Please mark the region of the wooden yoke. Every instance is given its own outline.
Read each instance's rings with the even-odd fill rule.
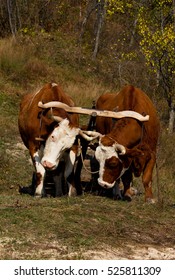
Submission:
[[[71,113],[83,114],[92,116],[107,117],[119,119],[121,118],[128,117],[136,119],[142,122],[150,120],[149,119],[149,115],[144,116],[137,112],[128,110],[117,112],[110,111],[104,110],[91,109],[79,107],[71,107],[64,103],[55,101],[49,102],[44,104],[40,101],[38,104],[38,106],[44,109],[50,108],[54,108],[52,107],[63,109],[68,112]]]

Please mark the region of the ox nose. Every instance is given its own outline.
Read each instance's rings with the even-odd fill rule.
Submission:
[[[46,160],[44,160],[42,164],[43,164],[43,166],[47,169],[55,169],[56,165]]]
[[[98,179],[98,184],[102,187],[106,189],[112,188],[114,186],[115,182],[111,183],[108,183],[104,181],[99,178]]]

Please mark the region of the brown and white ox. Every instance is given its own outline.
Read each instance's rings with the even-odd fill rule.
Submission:
[[[20,135],[25,145],[29,150],[36,172],[36,183],[35,196],[45,196],[44,185],[44,181],[46,170],[56,170],[59,164],[60,160],[64,159],[65,163],[65,168],[64,175],[69,187],[69,196],[76,193],[73,176],[75,159],[76,159],[77,147],[76,137],[79,133],[80,130],[78,126],[78,114],[69,114],[64,109],[54,108],[42,108],[38,107],[38,103],[42,101],[43,104],[52,101],[59,101],[70,106],[74,106],[73,100],[67,95],[63,91],[60,86],[54,83],[48,83],[37,92],[36,93],[28,94],[24,97],[20,104],[19,121],[18,120]],[[60,189],[56,190],[56,195],[60,194]]]
[[[111,118],[97,117],[96,122],[96,131],[100,132],[101,134],[99,141],[99,145],[96,149],[95,156],[99,164],[99,173],[98,184],[107,189],[113,187],[118,179],[121,178],[124,186],[124,196],[126,200],[131,200],[132,191],[131,186],[133,173],[138,178],[142,173],[142,180],[145,191],[145,201],[154,202],[152,190],[152,175],[156,160],[156,150],[159,134],[159,120],[154,106],[149,97],[141,90],[131,85],[127,85],[118,93],[108,93],[101,95],[97,101],[96,108],[100,110],[119,111],[131,110],[139,113],[142,115],[149,115],[149,120],[145,122],[141,122],[137,119],[128,117],[115,120]]]

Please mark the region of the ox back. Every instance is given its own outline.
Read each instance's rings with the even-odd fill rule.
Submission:
[[[105,188],[112,187],[115,181],[121,177],[124,187],[124,198],[131,201],[131,194],[132,174],[138,177],[142,174],[142,180],[145,190],[145,200],[153,202],[152,185],[152,174],[154,166],[156,162],[156,150],[159,136],[160,126],[155,107],[149,97],[142,91],[134,86],[128,85],[123,88],[119,93],[108,93],[101,95],[97,101],[96,106],[97,109],[104,110],[118,111],[129,110],[135,111],[143,115],[149,115],[149,121],[142,123],[135,119],[131,118],[125,118],[114,120],[111,118],[97,117],[96,122],[96,130],[103,135],[95,154],[100,164],[99,177],[98,181],[101,186]],[[125,149],[125,153],[123,154],[115,150],[112,155],[105,158],[105,153],[109,153],[109,149],[114,149],[115,143],[119,143]]]
[[[69,114],[62,109],[55,108],[51,109],[42,109],[38,107],[38,102],[41,101],[45,103],[52,101],[59,101],[64,103],[72,107],[74,104],[73,100],[67,95],[63,92],[60,86],[54,83],[48,83],[41,88],[38,92],[25,95],[22,100],[20,106],[19,118],[18,121],[19,131],[24,144],[29,150],[36,172],[36,186],[35,195],[44,196],[44,185],[45,169],[41,163],[42,158],[46,140],[55,128],[58,127],[58,123],[51,118],[51,113],[64,119],[68,119],[70,128],[78,128],[78,114]],[[66,152],[67,154],[71,148],[76,154],[77,148],[76,143]],[[72,169],[70,172],[66,171],[68,177],[72,179]],[[57,191],[57,195],[61,195],[62,192],[59,188]]]

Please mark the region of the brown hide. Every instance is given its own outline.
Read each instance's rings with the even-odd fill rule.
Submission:
[[[129,169],[126,174],[125,178],[127,183],[124,184],[125,192],[129,187],[127,184],[131,182],[132,178],[130,173],[134,173],[135,176],[140,176],[143,171],[142,181],[146,192],[145,196],[146,200],[151,199],[152,195],[151,183],[152,179],[152,173],[156,158],[156,150],[159,134],[160,126],[155,107],[149,97],[142,91],[134,86],[128,85],[123,88],[120,92],[103,94],[97,101],[96,108],[102,110],[111,110],[115,111],[132,110],[144,115],[149,115],[149,121],[143,123],[131,118],[126,118],[115,120],[108,118],[97,117],[96,122],[96,130],[104,135],[101,140],[101,143],[105,146],[111,146],[116,142],[126,147],[126,154],[127,155],[119,156],[124,166],[129,162]],[[139,156],[129,155],[127,151],[131,151],[136,148],[141,151]],[[103,179],[107,182],[108,173],[107,166],[105,167]],[[117,179],[118,174],[115,174]],[[111,181],[111,175],[109,175],[110,179]]]
[[[141,139],[142,144],[147,143],[153,151],[156,149],[157,142],[159,134],[159,122],[156,111],[152,102],[149,98],[144,92],[139,89],[132,86],[125,86],[120,92],[112,94],[107,93],[99,97],[97,101],[96,108],[102,110],[115,110],[119,111],[126,110],[132,110],[144,115],[148,114],[150,118],[148,122],[144,122],[143,134],[142,131],[142,124],[137,121],[133,119],[128,118],[111,121],[113,120],[110,118],[102,118],[98,117],[96,121],[96,127],[97,131],[103,134],[108,134],[114,137],[117,141],[119,143],[129,148],[138,144]]]
[[[48,136],[52,131],[54,127],[58,124],[49,117],[51,113],[48,109],[44,111],[38,107],[38,102],[41,101],[45,103],[52,101],[59,101],[65,103],[70,106],[73,106],[74,104],[73,100],[67,95],[63,91],[59,85],[48,83],[36,93],[28,94],[24,96],[21,102],[20,106],[19,121],[18,120],[20,134],[25,145],[28,149],[33,149],[37,150],[40,146],[41,142],[35,140],[35,138],[40,137],[46,140]],[[68,118],[73,126],[78,126],[78,116],[75,114],[71,114],[73,115],[67,113],[63,110],[54,108],[53,111],[54,115],[59,116],[63,118]]]

